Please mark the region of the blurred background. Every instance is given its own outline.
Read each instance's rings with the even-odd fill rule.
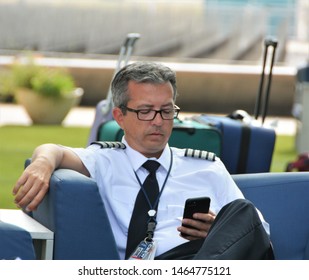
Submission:
[[[179,86],[180,92],[179,105],[186,111],[229,112],[240,108],[251,111],[254,105],[259,76],[261,69],[263,50],[263,40],[268,37],[274,37],[279,42],[275,60],[277,79],[273,80],[270,114],[290,115],[295,83],[294,79],[297,69],[309,60],[309,7],[308,0],[173,0],[166,1],[158,0],[73,0],[0,0],[0,54],[8,59],[0,59],[0,67],[11,62],[7,56],[19,55],[23,51],[31,51],[45,58],[44,63],[70,67],[79,84],[85,91],[81,105],[93,106],[104,97],[108,89],[119,50],[127,33],[141,33],[141,39],[137,42],[132,59],[157,60],[170,63],[179,73]],[[223,103],[218,96],[218,91],[223,99],[230,99],[231,103]],[[58,58],[53,60],[47,58]]]
[[[41,126],[33,125],[21,107],[17,106],[12,96],[0,94],[0,207],[15,207],[10,192],[22,169],[24,159],[31,156],[33,148],[39,144],[47,142],[54,142],[74,146],[85,146],[97,103],[105,98],[115,69],[120,48],[128,33],[139,33],[142,37],[137,41],[131,60],[152,60],[165,63],[177,72],[179,97],[177,103],[185,113],[204,113],[227,114],[241,108],[252,115],[255,103],[262,68],[263,44],[266,37],[278,40],[268,113],[272,126],[277,126],[283,136],[276,145],[275,158],[271,171],[284,171],[286,162],[293,159],[298,151],[294,144],[296,131],[300,121],[293,111],[296,106],[300,81],[299,70],[307,66],[309,62],[309,0],[145,0],[141,1],[133,0],[0,0],[0,71],[7,68],[18,58],[28,53],[33,54],[40,65],[57,66],[68,68],[78,84],[84,91],[78,110],[72,110],[61,126]]]
[[[136,48],[135,54],[139,56],[149,56],[170,57],[176,60],[186,58],[212,59],[217,62],[232,61],[238,61],[257,62],[261,55],[260,43],[265,36],[275,36],[280,43],[280,50],[277,58],[278,62],[288,65],[298,64],[303,57],[297,57],[297,48],[303,43],[308,41],[308,0],[171,0],[167,1],[157,0],[41,0],[0,0],[0,48],[2,54],[12,54],[21,50],[33,50],[49,55],[66,56],[74,54],[79,56],[94,57],[100,54],[117,54],[124,37],[128,32],[139,32],[143,38]]]

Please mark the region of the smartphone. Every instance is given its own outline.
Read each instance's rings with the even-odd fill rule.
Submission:
[[[209,212],[210,202],[210,198],[208,197],[197,197],[195,198],[190,198],[186,200],[185,205],[184,211],[183,218],[188,218],[193,219],[193,214],[196,213],[207,213]]]
[[[197,197],[195,198],[190,198],[186,200],[185,205],[183,216],[183,218],[186,218],[193,219],[193,214],[196,213],[208,213],[209,211],[210,203],[211,199],[208,197]],[[183,225],[184,227],[188,227],[193,228],[187,225]]]

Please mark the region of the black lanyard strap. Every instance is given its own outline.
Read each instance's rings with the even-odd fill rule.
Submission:
[[[152,204],[148,196],[136,172],[134,172],[138,182],[142,190],[150,209],[148,212],[149,220],[148,219],[147,235],[146,240],[151,240],[154,234],[154,231],[157,223],[156,219],[157,213],[156,209],[157,209],[159,202],[159,200],[164,189],[171,171],[173,163],[173,156],[171,148],[170,149],[170,163],[168,171],[164,181],[161,189],[155,201],[152,206]]]

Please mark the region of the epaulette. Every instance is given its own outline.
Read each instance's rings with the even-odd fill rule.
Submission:
[[[126,145],[124,143],[120,142],[116,142],[102,141],[95,141],[90,144],[91,145],[99,145],[101,149],[106,148],[111,148],[126,149]]]
[[[184,155],[185,157],[189,157],[198,158],[211,161],[215,161],[216,159],[216,154],[211,152],[201,150],[197,150],[188,148],[184,150],[186,151],[185,152]]]

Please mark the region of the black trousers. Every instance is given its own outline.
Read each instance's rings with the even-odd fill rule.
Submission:
[[[245,199],[238,199],[223,207],[218,214],[206,238],[187,242],[176,247],[156,257],[157,260],[244,260],[251,260],[274,259],[274,255],[269,237],[264,228],[254,205],[249,201]]]

